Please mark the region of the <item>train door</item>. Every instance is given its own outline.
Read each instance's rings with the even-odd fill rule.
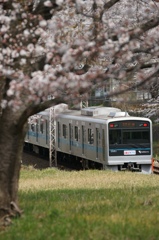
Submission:
[[[105,160],[105,129],[102,129],[102,156],[104,162]]]
[[[47,146],[48,144],[48,128],[49,128],[48,124],[48,120],[46,118],[45,127],[45,142]]]
[[[71,153],[72,149],[72,125],[73,124],[69,123],[69,150]]]
[[[25,139],[26,142],[29,142],[30,138],[30,133],[29,135],[30,131],[30,124],[28,122],[27,127],[27,133]]]
[[[99,128],[96,128],[96,159],[100,158],[99,157]]]
[[[60,127],[60,122],[58,120],[57,125],[57,138],[58,138],[57,142],[58,144],[58,148],[60,148],[60,144],[61,146],[60,141],[61,134]]]
[[[44,126],[44,119],[43,121],[42,116],[39,120],[39,132],[38,130],[39,134],[38,144],[39,143],[38,145],[40,146],[44,146],[43,140]]]
[[[35,124],[36,130],[36,143],[38,143],[39,134],[38,130],[39,132],[39,126],[38,128],[39,124],[39,119],[36,120],[36,126]]]
[[[85,127],[86,126],[82,125],[82,139],[81,137],[82,145],[82,155],[85,155],[85,139],[86,135],[85,137],[86,132]]]

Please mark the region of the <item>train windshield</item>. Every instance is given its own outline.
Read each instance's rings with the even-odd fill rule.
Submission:
[[[128,121],[123,121],[113,122],[109,123],[109,156],[113,156],[132,155],[149,155],[151,154],[150,143],[150,123],[147,121],[134,121],[130,120]]]

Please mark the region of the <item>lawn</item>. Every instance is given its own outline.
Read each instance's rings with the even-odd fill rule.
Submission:
[[[24,212],[21,218],[15,219],[10,227],[0,230],[0,237],[1,240],[64,240],[126,240],[137,239],[152,240],[159,239],[159,175],[151,174],[146,174],[126,172],[116,172],[92,170],[86,171],[61,171],[56,169],[36,170],[32,168],[21,169],[20,185],[19,188],[19,197],[20,205]]]

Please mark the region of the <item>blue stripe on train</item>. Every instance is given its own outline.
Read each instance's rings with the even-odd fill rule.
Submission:
[[[38,136],[37,133],[32,131],[28,131],[27,134],[27,136],[36,138],[37,137],[39,139],[47,139],[47,141],[49,140],[49,136],[47,135],[46,137],[46,133],[42,134],[43,133],[38,133]],[[145,151],[150,151],[150,148],[132,148],[126,147],[128,148],[113,148],[108,150],[111,151],[118,151],[131,150],[142,151],[147,150]],[[84,146],[84,150],[87,150],[96,152],[97,150],[97,146],[92,145],[90,144],[86,144],[85,142]],[[65,145],[69,146],[70,145],[70,141],[67,139],[59,138],[58,140],[60,146],[60,143],[63,147]],[[72,147],[76,147],[81,149],[82,147],[82,143],[81,143],[77,141],[71,140],[71,145]],[[102,150],[102,147],[98,146],[98,152],[100,153],[104,152]]]

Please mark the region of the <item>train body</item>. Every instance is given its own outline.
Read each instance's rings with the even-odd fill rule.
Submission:
[[[55,146],[57,153],[57,159],[68,159],[74,162],[79,161],[83,166],[83,168],[90,168],[95,167],[102,169],[109,169],[115,171],[128,169],[134,171],[139,171],[147,173],[151,173],[152,151],[152,123],[150,119],[130,116],[126,113],[117,108],[101,107],[90,107],[79,110],[71,110],[67,109],[56,114],[55,125]],[[49,149],[49,143],[50,139],[49,134],[49,128],[50,124],[49,119],[49,112],[47,109],[46,111],[39,113],[35,123],[30,121],[28,131],[25,142],[32,145],[35,151],[42,151],[46,148]]]

